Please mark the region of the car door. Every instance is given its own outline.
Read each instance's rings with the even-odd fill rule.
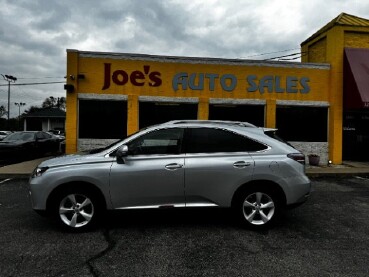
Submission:
[[[185,163],[186,167],[185,174],[185,184],[186,206],[224,206],[229,205],[234,192],[240,185],[251,180],[254,169],[254,161],[248,152],[249,146],[255,142],[243,136],[230,131],[216,128],[205,128],[189,128],[185,136],[186,140],[185,147],[186,154]]]
[[[42,138],[43,148],[45,153],[54,152],[58,149],[56,141],[56,139],[54,139],[52,135],[45,132],[42,132],[43,140]]]
[[[147,133],[135,139],[127,144],[129,150],[128,156],[124,158],[124,163],[118,163],[117,161],[112,164],[110,176],[110,186],[111,200],[114,208],[143,208],[185,206],[184,189],[184,156],[181,152],[183,133],[184,132],[182,128],[158,129]]]
[[[42,155],[46,153],[47,145],[45,138],[42,132],[37,132],[35,135],[36,139],[35,140],[35,147],[38,155]]]

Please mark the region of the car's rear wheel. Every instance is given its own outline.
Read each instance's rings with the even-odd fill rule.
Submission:
[[[272,224],[279,213],[280,206],[279,204],[279,200],[276,194],[270,190],[262,189],[254,189],[250,190],[247,190],[242,193],[239,199],[237,208],[241,219],[242,223],[252,228],[259,229],[268,227]]]
[[[66,190],[59,194],[56,202],[55,200],[54,214],[57,219],[62,226],[67,229],[71,231],[85,231],[95,226],[101,211],[101,206],[99,205],[98,198],[92,193],[87,191],[79,190]]]

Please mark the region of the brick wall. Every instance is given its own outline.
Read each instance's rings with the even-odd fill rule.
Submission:
[[[327,165],[329,160],[328,153],[328,142],[290,142],[296,149],[300,151],[306,155],[306,164],[308,164],[308,160],[307,156],[310,154],[316,154],[320,156],[320,165]]]
[[[78,139],[78,151],[86,151],[98,148],[102,148],[107,146],[117,141],[117,139]]]

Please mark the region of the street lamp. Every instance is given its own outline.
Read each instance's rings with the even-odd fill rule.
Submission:
[[[19,110],[18,123],[18,128],[20,131],[20,110],[21,106],[25,106],[26,104],[27,103],[19,102],[20,103],[16,102],[14,103],[17,107],[18,105]]]
[[[4,79],[4,80],[8,82],[8,112],[7,110],[8,114],[8,123],[9,125],[10,109],[10,83],[13,82],[14,84],[17,79],[16,77],[9,75],[5,75],[1,74]]]

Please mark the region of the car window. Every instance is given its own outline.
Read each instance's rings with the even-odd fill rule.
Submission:
[[[6,137],[5,137],[3,141],[30,141],[34,140],[34,133],[20,132],[15,133],[11,134]]]
[[[295,147],[288,142],[283,139],[282,138],[278,136],[277,131],[278,130],[268,130],[264,132],[266,135],[283,143],[288,145],[289,146],[295,148]]]
[[[141,155],[164,154],[179,154],[181,150],[181,147],[183,135],[183,128],[172,128],[170,129],[162,129],[150,132],[137,138],[129,143],[128,142],[129,153],[132,155]]]
[[[205,153],[228,152],[252,152],[267,149],[267,146],[250,139],[238,134],[228,131],[222,129],[210,128],[191,128],[189,132],[188,140],[186,144],[186,153]]]
[[[34,139],[34,133],[23,133],[22,138],[23,141],[33,141]]]

